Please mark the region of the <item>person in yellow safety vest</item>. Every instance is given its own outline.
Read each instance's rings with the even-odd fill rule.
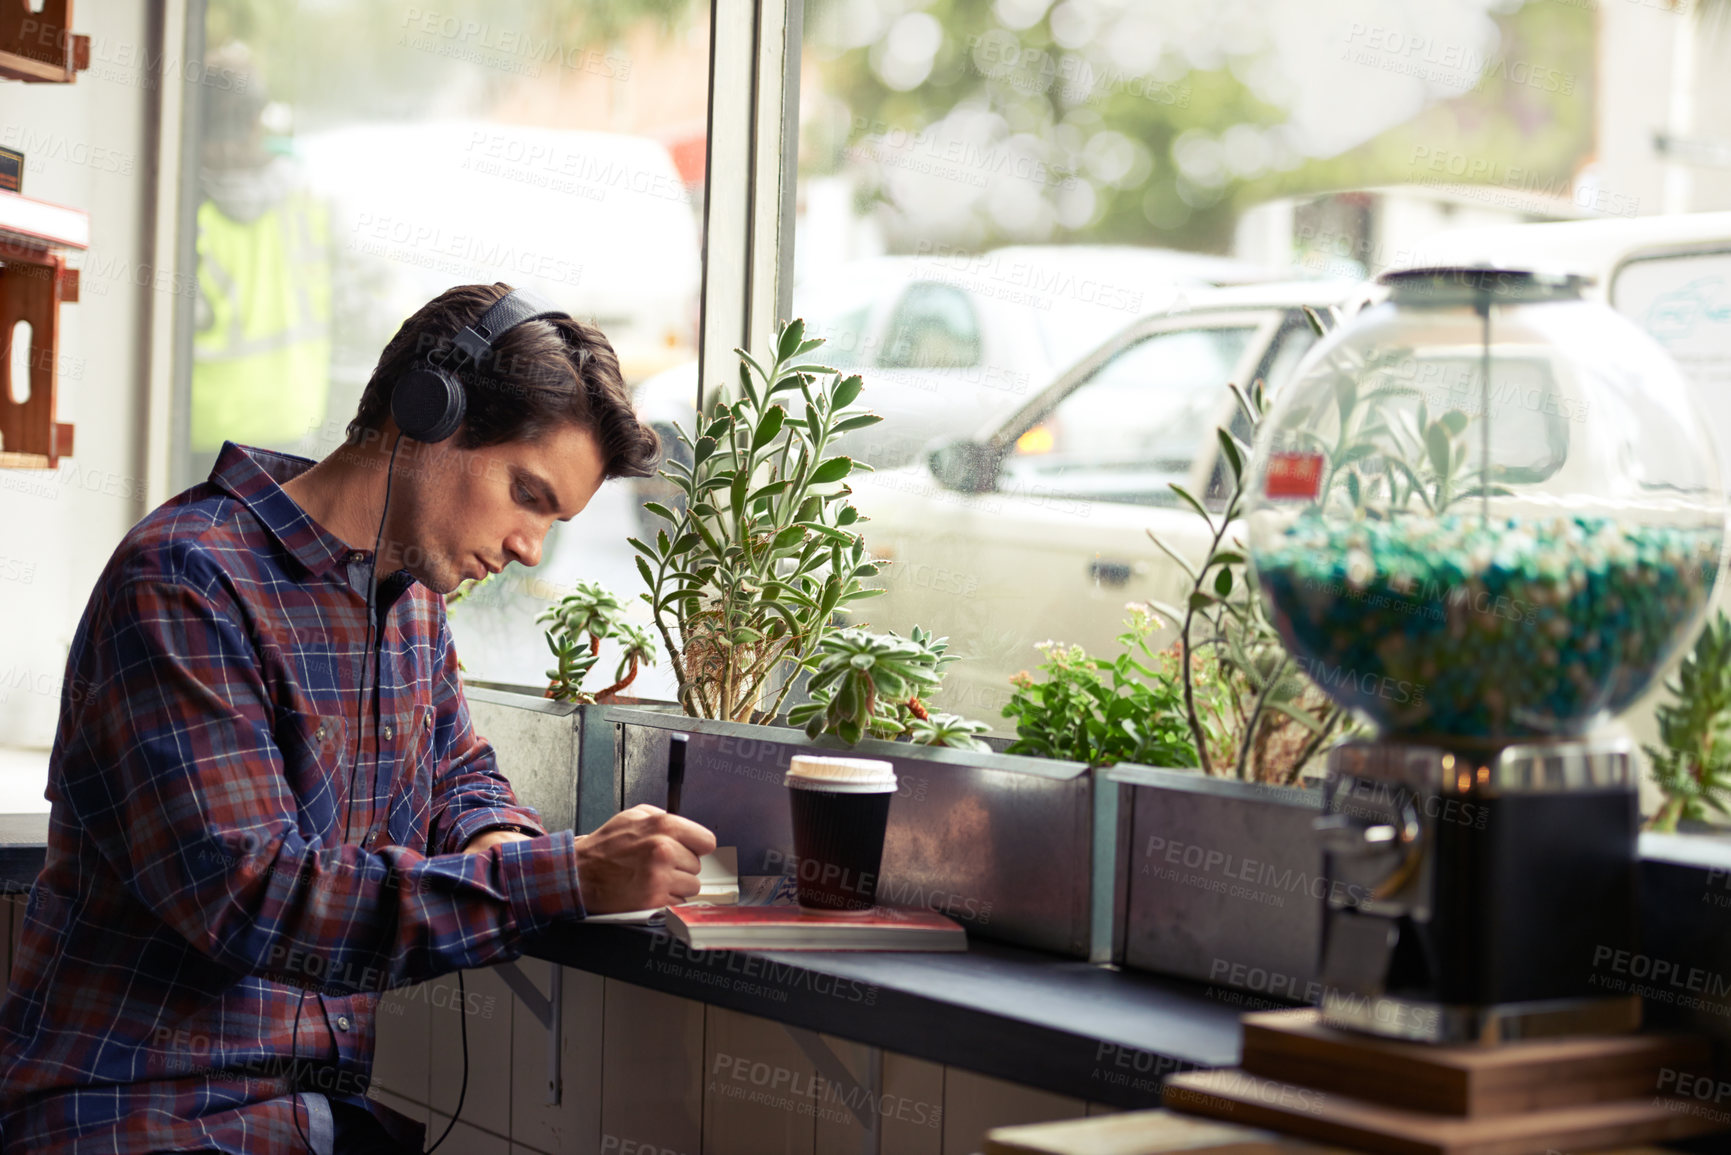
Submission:
[[[251,446],[289,448],[313,436],[325,418],[331,375],[331,270],[327,208],[304,189],[297,164],[288,157],[270,155],[262,145],[265,96],[244,45],[236,43],[210,54],[210,74],[227,76],[229,83],[208,88],[201,140],[200,186],[205,198],[196,213],[197,283],[191,388],[189,446],[196,462],[213,455],[227,439]]]

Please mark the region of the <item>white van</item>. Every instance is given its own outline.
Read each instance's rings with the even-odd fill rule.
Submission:
[[[1699,390],[1699,399],[1711,418],[1723,465],[1731,468],[1731,212],[1722,212],[1461,229],[1439,234],[1414,249],[1408,267],[1488,263],[1498,267],[1579,273],[1593,279],[1583,295],[1605,302],[1638,324],[1664,346]]]

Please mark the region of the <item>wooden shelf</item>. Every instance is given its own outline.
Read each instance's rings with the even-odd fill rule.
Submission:
[[[89,225],[88,214],[80,210],[0,190],[0,260],[7,259],[6,249],[34,249],[64,251],[88,249]]]
[[[51,244],[41,236],[20,238],[0,229],[0,468],[55,469],[61,457],[72,453],[73,426],[57,421],[57,368],[59,357],[59,305],[78,300],[78,271],[67,266],[65,252],[82,245]],[[11,376],[15,360],[11,346],[19,320],[29,322],[30,346],[24,361],[29,384],[25,401],[14,401]]]
[[[0,190],[0,469],[53,469],[72,452],[74,426],[56,421],[59,347],[59,304],[78,300],[79,274],[66,262],[66,254],[89,247],[89,215],[79,210]],[[69,83],[90,64],[90,38],[72,33],[72,0],[40,0],[41,11],[32,11],[32,0],[0,0],[0,77],[28,82]],[[28,379],[25,401],[14,401],[12,342],[20,321],[28,324],[30,337],[23,370]]]
[[[71,33],[72,0],[45,0],[41,12],[31,12],[29,0],[0,0],[0,78],[41,83],[70,83],[76,79],[76,73],[89,68],[90,52],[89,37]]]

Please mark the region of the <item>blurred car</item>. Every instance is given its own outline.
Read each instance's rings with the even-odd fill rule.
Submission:
[[[843,436],[838,449],[879,469],[893,469],[914,460],[934,437],[972,432],[983,420],[1015,410],[1046,385],[1056,371],[1138,316],[1180,308],[1188,293],[1215,285],[1252,283],[1272,276],[1259,266],[1221,257],[1124,246],[1016,246],[979,254],[936,252],[850,261],[794,286],[792,314],[805,320],[807,334],[827,341],[812,357],[865,379],[860,404],[885,418],[875,426]],[[675,424],[690,431],[697,398],[697,363],[694,359],[643,382],[633,392],[634,405],[673,452]],[[673,491],[663,480],[653,477],[634,483],[641,500],[670,501]]]
[[[1176,482],[1218,508],[1227,484],[1215,428],[1239,417],[1227,383],[1263,379],[1271,393],[1279,390],[1317,338],[1302,308],[1351,313],[1375,292],[1354,281],[1250,286],[1193,295],[1186,309],[1137,321],[1073,365],[1013,413],[985,423],[970,438],[942,441],[918,464],[857,479],[853,501],[870,520],[864,532],[870,553],[891,563],[880,580],[887,593],[860,604],[854,623],[905,633],[916,623],[952,639],[952,651],[965,658],[951,666],[936,705],[1002,727],[1011,675],[1040,663],[1035,644],[1048,639],[1083,645],[1092,654],[1110,654],[1125,624],[1127,603],[1182,603],[1189,577],[1147,537],[1150,529],[1188,558],[1199,560],[1208,542],[1201,520],[1168,489]],[[1177,634],[1171,622],[1156,641],[1163,646]]]
[[[364,123],[308,134],[295,142],[313,188],[332,205],[331,239],[337,308],[333,390],[358,396],[384,345],[409,314],[454,284],[502,282],[533,289],[578,317],[600,325],[614,345],[628,381],[639,380],[695,355],[700,266],[698,216],[665,144],[646,137],[453,119],[413,123]],[[332,411],[352,413],[352,402]]]

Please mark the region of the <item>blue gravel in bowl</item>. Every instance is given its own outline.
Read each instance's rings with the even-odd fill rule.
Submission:
[[[1282,636],[1300,668],[1337,700],[1367,716],[1389,737],[1449,739],[1485,744],[1582,733],[1636,699],[1688,640],[1687,629],[1707,605],[1718,570],[1721,530],[1620,524],[1605,518],[1497,519],[1447,515],[1441,518],[1406,517],[1380,521],[1332,522],[1306,515],[1254,558],[1257,574]]]

